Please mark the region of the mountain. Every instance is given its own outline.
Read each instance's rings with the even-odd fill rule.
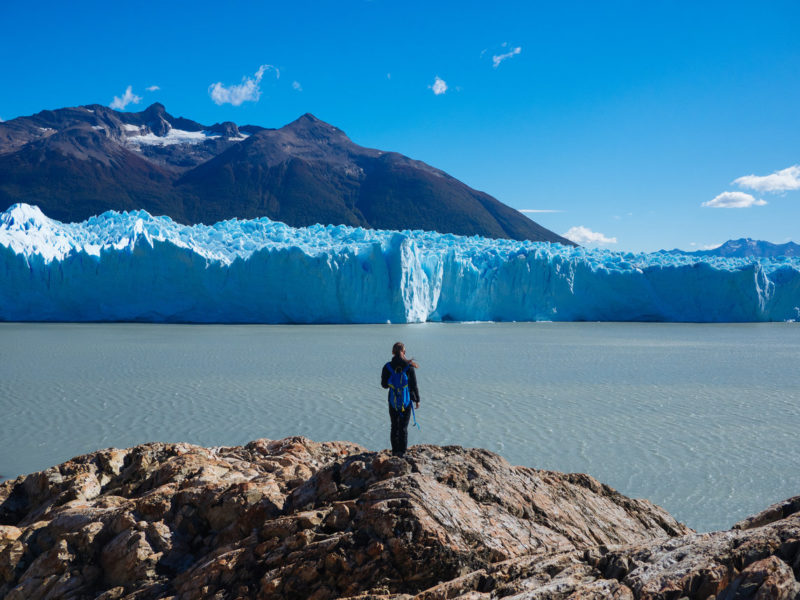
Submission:
[[[575,244],[543,227],[489,195],[473,189],[440,170],[397,153],[364,148],[351,141],[343,131],[308,114],[277,130],[228,122],[208,126],[169,114],[161,103],[137,113],[120,112],[98,105],[59,109],[0,123],[0,210],[18,202],[38,205],[48,216],[62,221],[77,222],[108,210],[145,210],[187,224],[212,223],[227,219],[267,217],[296,227],[316,224],[341,224],[376,229],[416,229],[466,235]]]
[[[729,240],[723,244],[713,249],[688,252],[675,249],[667,252],[673,254],[686,254],[698,256],[712,256],[745,258],[750,257],[762,257],[767,258],[800,256],[800,245],[790,242],[783,244],[775,244],[765,241],[754,240],[749,238],[741,238],[736,240]]]

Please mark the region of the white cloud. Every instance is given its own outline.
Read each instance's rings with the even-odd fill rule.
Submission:
[[[146,88],[146,91],[151,92],[157,91],[160,90],[160,87],[156,85],[153,85]]]
[[[594,232],[583,226],[579,226],[575,227],[571,227],[566,233],[562,234],[562,236],[580,245],[595,244],[601,245],[617,243],[617,237],[607,237],[603,234],[598,232]]]
[[[720,247],[723,243],[709,244],[702,244],[695,242],[690,242],[689,245],[691,247],[698,250],[712,250]]]
[[[447,91],[448,87],[445,81],[440,78],[441,77],[436,76],[434,82],[431,86],[427,86],[433,90],[434,95],[442,95]]]
[[[299,92],[302,91],[302,88],[301,84],[297,81],[293,81],[292,86],[293,89]]]
[[[513,47],[509,52],[503,54],[497,55],[493,55],[492,59],[493,67],[496,68],[505,60],[510,58],[521,53],[521,47]]]
[[[127,105],[132,103],[137,105],[143,98],[132,93],[132,86],[128,86],[124,94],[120,97],[115,96],[113,100],[110,104],[110,108],[117,110],[124,110]]]
[[[702,207],[725,208],[746,208],[752,206],[762,206],[767,204],[765,200],[755,198],[751,195],[743,192],[737,192],[724,192],[709,201],[702,203]]]
[[[238,106],[247,101],[257,102],[261,96],[260,83],[266,70],[273,70],[276,75],[276,79],[280,77],[280,73],[278,69],[272,65],[261,65],[253,77],[243,76],[241,84],[231,86],[227,87],[220,82],[215,83],[209,86],[208,90],[211,97],[214,102],[219,105],[226,103]]]
[[[519,212],[524,213],[559,213],[563,212],[562,210],[550,209],[519,209]]]
[[[738,178],[732,182],[740,187],[762,192],[770,192],[774,193],[800,189],[800,165],[795,165],[768,175],[764,176],[749,175]]]

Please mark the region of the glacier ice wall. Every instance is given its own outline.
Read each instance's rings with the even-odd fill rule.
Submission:
[[[495,240],[418,231],[381,231],[339,226],[292,227],[266,219],[225,221],[211,226],[184,226],[142,211],[126,213],[107,212],[81,223],[65,224],[49,219],[37,208],[19,203],[0,215],[0,321],[124,321],[269,323],[357,323],[445,321],[522,321],[547,320],[727,322],[796,320],[800,314],[800,258],[745,259],[665,254],[638,254],[565,247],[557,244]]]

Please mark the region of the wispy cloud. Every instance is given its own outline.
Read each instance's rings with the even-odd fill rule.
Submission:
[[[509,51],[505,53],[492,56],[493,67],[497,68],[503,61],[521,53],[521,47],[518,46],[513,48]]]
[[[577,227],[572,227],[562,235],[566,238],[580,245],[589,245],[594,244],[598,245],[617,244],[617,237],[608,237],[601,233],[593,231],[583,226],[575,226]]]
[[[445,81],[438,76],[436,76],[433,84],[428,87],[432,90],[435,95],[441,95],[446,93],[448,87]]]
[[[795,165],[785,169],[777,171],[769,175],[763,176],[749,175],[737,178],[732,183],[744,188],[762,192],[776,193],[800,189],[800,165]]]
[[[751,195],[743,192],[727,191],[720,194],[711,200],[703,203],[700,205],[704,207],[721,208],[745,208],[753,206],[762,206],[768,203],[762,199],[757,199]]]
[[[115,96],[109,106],[113,109],[118,110],[124,110],[127,105],[132,103],[137,104],[143,99],[139,96],[135,95],[132,91],[132,86],[128,86],[124,94],[120,97]]]
[[[153,85],[146,88],[146,91],[151,92],[157,91],[160,90],[160,87],[156,85]]]
[[[519,209],[519,212],[524,213],[560,213],[565,211],[554,209]]]
[[[292,86],[293,89],[299,92],[303,91],[303,89],[301,85],[298,81],[293,81]]]
[[[272,65],[265,64],[260,66],[258,70],[253,77],[243,76],[241,84],[229,86],[226,86],[220,82],[215,83],[209,86],[208,90],[211,98],[216,104],[221,105],[227,103],[238,106],[247,101],[256,102],[259,100],[261,94],[260,85],[262,78],[267,70],[275,71],[276,79],[280,77],[280,73],[278,69]]]

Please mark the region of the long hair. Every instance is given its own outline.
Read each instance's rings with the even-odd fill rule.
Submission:
[[[400,355],[404,352],[405,348],[404,344],[401,342],[396,342],[392,348],[392,355],[397,357],[401,360],[404,360],[406,364],[411,366],[415,368],[419,368],[418,364],[413,358],[409,359],[405,359]]]

